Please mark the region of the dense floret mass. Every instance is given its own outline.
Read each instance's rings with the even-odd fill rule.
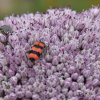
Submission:
[[[0,21],[0,26],[5,25],[10,25],[13,30],[13,33],[8,34],[8,37],[0,33],[0,95],[1,99],[4,98],[3,100],[100,100],[100,9],[96,7],[83,12],[79,13],[66,8],[62,9],[50,9],[44,14],[40,13],[32,14],[22,14],[24,15],[14,17],[14,16],[7,17]],[[39,41],[42,40],[48,47],[46,55],[41,59],[34,64],[26,58],[25,52],[28,51],[35,41]],[[5,41],[8,44],[4,44]]]

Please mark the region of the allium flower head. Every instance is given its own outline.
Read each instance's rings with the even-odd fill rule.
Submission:
[[[13,16],[7,17],[0,21],[0,27],[4,25],[8,25],[12,28],[13,32],[7,36],[1,33],[0,34],[0,96],[0,100],[4,97],[4,100],[95,100],[100,100],[100,8],[95,7],[83,12],[79,13],[70,9],[66,8],[60,9],[50,9],[44,14],[40,13],[32,14],[33,13],[28,14],[24,14],[20,16],[15,17]],[[43,41],[48,47],[46,55],[39,60],[34,64],[26,58],[26,53],[34,43],[36,41]]]

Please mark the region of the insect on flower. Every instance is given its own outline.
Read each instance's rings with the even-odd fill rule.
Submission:
[[[2,34],[7,37],[5,38],[8,39],[9,33],[13,33],[13,32],[12,28],[8,25],[4,25],[0,27],[0,34]],[[4,42],[1,42],[6,45],[8,41],[8,40]]]
[[[40,41],[36,41],[29,51],[26,52],[26,55],[29,60],[34,63],[36,61],[40,59],[44,56],[45,56],[47,49],[47,47],[45,43]]]
[[[13,32],[12,28],[8,25],[4,25],[0,27],[0,32],[5,35],[9,34],[7,33],[12,33]]]

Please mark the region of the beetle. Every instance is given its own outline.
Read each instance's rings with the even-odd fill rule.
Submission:
[[[43,42],[39,41],[35,41],[37,42],[34,42],[33,47],[32,45],[31,49],[26,52],[26,55],[29,60],[34,63],[36,61],[40,59],[44,56],[46,55],[47,49],[47,45]]]

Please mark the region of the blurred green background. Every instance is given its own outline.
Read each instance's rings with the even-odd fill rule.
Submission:
[[[19,14],[28,13],[30,12],[35,13],[36,11],[43,12],[44,12],[49,8],[69,7],[73,9],[74,10],[78,11],[82,11],[84,8],[84,10],[88,9],[93,6],[99,6],[100,2],[100,0],[0,0],[0,19],[5,18],[3,17],[8,16],[14,14],[14,15]]]

